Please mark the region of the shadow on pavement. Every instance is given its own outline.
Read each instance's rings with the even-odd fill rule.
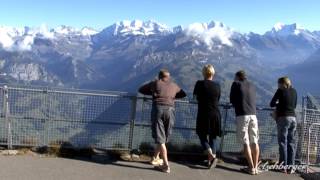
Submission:
[[[305,180],[319,180],[320,178],[320,172],[313,172],[315,173],[302,174],[301,177]]]

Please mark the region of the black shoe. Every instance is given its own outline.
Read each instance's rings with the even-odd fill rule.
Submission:
[[[255,169],[252,169],[248,167],[244,167],[246,168],[241,168],[240,170],[245,173],[252,175],[256,175]]]

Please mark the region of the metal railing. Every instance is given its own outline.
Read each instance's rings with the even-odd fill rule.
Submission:
[[[300,143],[300,147],[301,145],[300,151],[302,163],[307,165],[307,171],[308,173],[309,166],[320,166],[320,117],[319,98],[310,94],[306,95],[308,96],[303,97],[302,106],[303,125],[302,128],[300,138],[301,136]]]
[[[151,99],[130,94],[117,92],[111,92],[80,90],[51,88],[45,87],[6,87],[2,86],[0,90],[0,144],[11,148],[14,146],[54,146],[66,143],[78,148],[87,147],[92,147],[105,149],[120,150],[145,149],[152,148],[153,142],[150,125],[150,118],[152,103]],[[172,137],[168,146],[170,151],[196,153],[202,152],[198,138],[195,132],[195,128],[197,109],[197,103],[184,100],[180,100],[176,102],[176,119]],[[261,149],[261,157],[265,159],[278,159],[278,146],[277,139],[276,124],[270,115],[273,109],[267,108],[257,108],[257,116],[259,124],[259,142]],[[242,147],[236,140],[236,131],[234,110],[227,104],[220,104],[220,110],[222,117],[222,122],[223,136],[219,139],[220,143],[220,152],[240,152]],[[312,118],[307,108],[304,108],[302,119],[298,124],[299,154],[303,162],[309,162],[307,147],[307,132],[311,122],[319,122],[318,116]],[[314,147],[311,143],[310,148]]]
[[[307,149],[307,164],[308,168],[311,164],[319,164],[320,162],[320,144],[318,139],[320,138],[320,123],[313,123],[309,126],[308,130],[308,134]],[[310,140],[313,139],[313,141]]]
[[[128,96],[124,94],[74,91],[65,91],[46,88],[30,88],[9,87],[0,89],[3,96],[0,99],[3,103],[1,120],[7,123],[2,123],[1,132],[6,132],[5,134],[1,133],[1,139],[0,144],[8,145],[8,149],[14,146],[50,146],[68,143],[76,147],[90,147],[92,146],[107,149],[130,149],[131,141],[128,137],[132,137],[133,128],[131,124],[133,120],[132,115],[135,110],[132,104],[136,99],[132,96]]]

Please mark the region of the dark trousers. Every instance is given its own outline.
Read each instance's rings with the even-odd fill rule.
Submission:
[[[152,131],[152,135],[154,139],[156,144],[162,144],[167,143],[170,136],[172,132],[172,129],[174,125],[175,117],[175,111],[174,107],[170,106],[153,104],[151,113],[151,117],[152,127],[151,125]]]
[[[277,120],[278,137],[279,149],[280,156],[279,160],[279,164],[283,162],[283,165],[294,165],[295,161],[296,149],[296,128],[297,126],[296,117],[293,117],[289,116],[287,117],[279,117]]]
[[[217,150],[216,145],[216,137],[214,137],[211,135],[200,135],[198,134],[200,141],[201,144],[204,150],[208,150],[210,147],[212,150],[213,154],[216,154],[216,148]]]

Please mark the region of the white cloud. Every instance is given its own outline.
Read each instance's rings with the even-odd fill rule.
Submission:
[[[44,38],[53,39],[54,37],[54,33],[51,31],[50,30],[46,24],[42,24],[39,29],[37,33],[41,34]]]
[[[198,38],[201,40],[211,48],[214,44],[214,40],[219,40],[222,44],[230,46],[232,46],[232,43],[230,39],[233,33],[233,31],[226,27],[221,23],[220,23],[213,22],[208,25],[207,23],[195,23],[191,24],[187,27],[184,30],[185,34],[189,36]]]
[[[22,28],[4,27],[0,27],[0,46],[6,50],[11,51],[27,51],[32,49],[32,46],[34,42],[35,37],[39,37],[49,39],[53,39],[54,37],[54,33],[48,29],[48,27],[44,24],[43,23],[40,27],[36,28],[32,28],[26,27]]]
[[[5,27],[0,27],[0,42],[2,46],[2,47],[6,49],[11,47],[14,43],[14,41],[10,35],[10,31],[13,31],[9,28]]]
[[[34,42],[34,36],[30,35],[26,35],[28,36],[25,36],[23,40],[17,43],[17,45],[16,49],[21,50],[27,51],[32,49],[32,46]]]

